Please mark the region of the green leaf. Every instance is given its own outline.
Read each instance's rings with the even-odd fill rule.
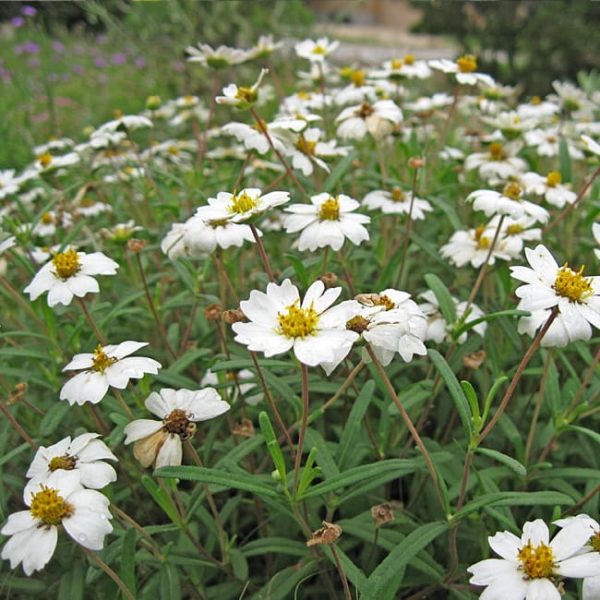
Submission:
[[[524,477],[528,474],[526,468],[517,460],[496,450],[478,447],[476,450],[477,453],[487,456],[503,464],[520,476]]]
[[[479,401],[475,390],[470,382],[465,380],[461,380],[460,383],[462,387],[470,406],[471,413],[473,416],[473,424],[477,432],[481,430],[482,422],[480,412]]]
[[[272,487],[261,481],[261,478],[256,475],[249,475],[242,473],[237,473],[233,474],[226,471],[216,469],[193,466],[180,466],[178,467],[163,467],[155,470],[154,475],[162,478],[167,477],[194,481],[198,481],[203,483],[220,485],[229,489],[236,489],[256,494],[260,496],[275,498],[280,497]]]
[[[164,489],[161,489],[151,477],[147,475],[143,475],[141,479],[142,483],[153,499],[171,520],[175,524],[179,525],[181,521],[178,511],[172,499]]]
[[[286,483],[287,475],[284,456],[275,434],[269,418],[266,412],[261,411],[259,415],[259,422],[262,433],[267,446],[267,449],[279,474],[280,479],[285,487]]]
[[[246,558],[242,552],[238,549],[234,548],[229,551],[229,555],[231,564],[233,571],[234,576],[241,581],[246,581],[248,578],[248,564]]]
[[[430,349],[428,354],[440,374],[444,380],[453,400],[468,440],[470,440],[472,435],[471,414],[470,415],[469,403],[464,393],[462,388],[450,367],[442,355],[435,350]]]
[[[375,386],[375,381],[369,380],[362,388],[357,398],[354,402],[350,413],[347,419],[339,442],[337,456],[337,461],[341,470],[346,467],[352,449],[357,442],[357,434],[363,428],[362,421],[373,395]]]
[[[329,176],[322,186],[320,191],[331,193],[335,188],[341,178],[351,167],[353,162],[356,158],[356,152],[351,152],[348,156],[344,157],[334,168]]]
[[[178,569],[172,564],[167,562],[161,566],[160,575],[160,598],[169,598],[173,599],[182,598],[180,577]]]
[[[239,549],[247,558],[258,556],[269,553],[274,554],[281,554],[299,557],[306,556],[308,551],[305,543],[295,541],[287,538],[277,537],[268,537],[250,541]]]
[[[442,314],[447,324],[452,325],[456,320],[456,310],[455,303],[449,291],[441,279],[434,274],[425,274],[425,281],[434,294],[438,302]]]
[[[377,566],[368,579],[365,597],[380,600],[392,600],[397,597],[396,593],[402,581],[404,574],[403,567],[408,564],[414,556],[426,547],[436,538],[448,530],[449,526],[447,522],[433,522],[422,526],[411,532],[397,547],[393,549],[381,563]]]
[[[563,182],[569,182],[572,180],[571,165],[571,159],[567,142],[565,138],[561,136],[559,143],[559,164],[561,177]]]
[[[575,425],[571,425],[566,428],[566,430],[576,431],[588,437],[594,441],[600,444],[600,434],[596,431],[590,429]]]
[[[85,569],[83,563],[80,561],[75,561],[64,574],[61,579],[57,597],[58,600],[84,600],[85,578]],[[40,593],[38,597],[44,595]],[[11,580],[11,588],[12,586],[13,581]]]
[[[136,542],[137,533],[135,529],[128,529],[122,539],[121,561],[120,577],[135,598],[136,592],[135,560]]]
[[[454,331],[454,337],[457,338],[463,333],[468,331],[477,325],[481,323],[493,320],[501,317],[510,316],[529,316],[531,313],[527,311],[515,309],[508,309],[510,310],[505,310],[487,314],[475,319],[467,321],[458,325]]]
[[[495,381],[486,397],[484,404],[484,408],[482,418],[482,424],[485,424],[494,398],[500,386],[504,384],[508,380],[508,376],[501,376]]]
[[[276,573],[252,598],[256,600],[290,600],[296,597],[292,591],[299,585],[301,581],[310,577],[318,570],[318,563],[315,561],[310,561],[301,566],[295,565],[284,569]]]

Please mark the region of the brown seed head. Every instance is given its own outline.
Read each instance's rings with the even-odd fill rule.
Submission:
[[[338,525],[322,521],[322,528],[321,528],[312,533],[312,537],[306,543],[307,546],[324,545],[329,545],[334,543],[342,534],[342,528]]]
[[[147,245],[147,241],[133,238],[127,242],[127,247],[131,252],[138,253],[142,251]]]
[[[223,312],[222,307],[218,304],[214,303],[207,306],[204,310],[204,314],[205,318],[209,321],[217,321],[221,319]]]
[[[239,309],[231,309],[223,311],[221,317],[224,322],[230,325],[237,322],[244,321],[246,318],[243,312]]]
[[[468,354],[463,357],[463,362],[464,366],[472,370],[476,370],[482,365],[486,358],[486,352],[482,350],[480,351]]]
[[[376,528],[378,528],[382,525],[389,522],[393,521],[395,518],[393,510],[392,505],[388,503],[383,503],[371,507],[371,514]]]
[[[425,160],[423,158],[419,157],[411,157],[408,162],[409,167],[413,169],[416,169],[423,168],[425,164]]]
[[[338,279],[337,275],[331,272],[327,272],[322,275],[319,279],[323,282],[326,288],[334,287],[337,283]]]

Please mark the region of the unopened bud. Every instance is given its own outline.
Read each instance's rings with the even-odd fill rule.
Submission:
[[[127,242],[127,249],[134,253],[138,253],[142,251],[147,245],[147,241],[133,238]]]
[[[161,105],[161,100],[160,96],[154,95],[150,96],[146,99],[146,108],[149,110],[157,110]]]
[[[306,543],[307,546],[324,545],[329,545],[334,543],[342,534],[342,528],[338,525],[322,521],[322,528],[321,528],[312,533],[312,537]]]
[[[322,276],[318,278],[323,282],[326,288],[334,287],[337,283],[338,279],[337,275],[331,272],[327,272],[322,275]]]
[[[391,504],[387,503],[381,503],[383,504],[372,506],[371,509],[371,515],[374,522],[376,528],[378,528],[382,525],[386,523],[390,522],[394,520],[394,513]]]
[[[209,321],[216,321],[221,319],[223,313],[222,308],[219,304],[214,303],[207,306],[204,310],[204,314],[205,318]]]
[[[241,422],[233,427],[232,432],[233,434],[241,437],[252,438],[255,434],[255,430],[252,421],[244,417]]]
[[[486,352],[483,350],[468,354],[463,357],[463,363],[465,367],[475,370],[479,368],[486,359]]]
[[[423,158],[419,157],[411,157],[408,162],[409,167],[413,169],[416,169],[423,168],[425,164],[425,160]]]
[[[237,322],[245,320],[246,318],[243,312],[239,309],[231,309],[223,311],[221,317],[224,322],[230,325]]]

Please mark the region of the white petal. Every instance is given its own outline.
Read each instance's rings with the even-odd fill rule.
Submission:
[[[131,422],[124,428],[124,432],[126,435],[125,444],[129,444],[133,442],[149,436],[158,431],[162,428],[162,421],[158,421],[146,419],[140,419]]]
[[[182,443],[180,437],[176,435],[169,435],[160,449],[156,459],[156,469],[165,466],[177,466],[181,465],[182,459]]]

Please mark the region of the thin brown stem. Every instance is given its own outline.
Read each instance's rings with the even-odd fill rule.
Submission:
[[[342,582],[344,592],[345,600],[352,600],[352,597],[347,579],[344,571],[343,566],[340,560],[334,544],[331,544],[330,547],[340,578]]]
[[[120,589],[124,597],[128,600],[135,600],[134,596],[126,585],[116,572],[110,567],[94,552],[82,546],[82,550],[86,553],[89,558],[99,566],[101,570],[109,576]]]
[[[127,404],[124,399],[122,394],[119,389],[113,387],[113,391],[117,399],[123,408],[126,414],[132,419],[134,419],[134,415],[131,409]]]
[[[479,445],[491,431],[504,412],[519,382],[523,372],[530,360],[537,350],[540,345],[543,338],[554,321],[558,313],[558,308],[556,306],[543,326],[540,330],[519,364],[511,382],[496,412],[488,424],[481,433],[478,440]]]
[[[565,419],[568,419],[570,417],[580,401],[600,361],[600,347],[599,347],[587,372],[578,390],[565,415]]]
[[[308,369],[306,365],[301,362],[302,398],[302,410],[301,423],[299,432],[298,443],[296,451],[294,467],[294,490],[297,490],[300,467],[302,460],[302,454],[305,435],[308,424],[309,398],[309,392]]]
[[[524,458],[524,466],[528,465],[538,420],[544,396],[548,373],[552,355],[551,348],[547,353],[542,378],[540,384],[539,392],[537,397],[526,443]]]
[[[84,299],[82,298],[77,298],[78,303],[87,321],[99,342],[104,346],[106,342],[104,337],[97,326],[90,313]]]
[[[444,510],[445,506],[439,487],[437,474],[430,456],[419,434],[416,430],[409,415],[399,399],[390,380],[381,363],[370,346],[368,344],[366,348],[384,383],[392,399],[398,408],[399,412],[416,444],[423,456],[441,506]]]
[[[0,400],[0,410],[11,424],[15,430],[22,438],[25,441],[35,450],[38,448],[38,445],[24,429],[18,422],[12,414],[4,402],[5,401]]]
[[[249,224],[251,230],[256,243],[258,252],[261,260],[266,273],[268,276],[270,281],[274,283],[275,278],[272,270],[265,250],[264,245],[261,239],[258,231],[254,224]]]
[[[418,169],[415,167],[413,174],[412,189],[411,196],[407,218],[404,237],[403,248],[399,271],[396,280],[396,286],[400,283],[404,269],[410,241],[410,236],[412,224],[412,216],[417,187]]]

